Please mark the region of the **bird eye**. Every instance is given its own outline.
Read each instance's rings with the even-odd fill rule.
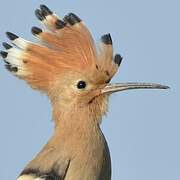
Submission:
[[[80,89],[84,89],[86,86],[86,82],[84,81],[79,81],[77,84],[77,88]]]

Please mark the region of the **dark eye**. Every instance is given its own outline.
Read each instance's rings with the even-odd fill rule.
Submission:
[[[79,81],[77,84],[77,88],[80,89],[84,89],[86,86],[86,82],[84,81]]]

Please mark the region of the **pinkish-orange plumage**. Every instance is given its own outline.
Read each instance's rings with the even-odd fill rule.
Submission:
[[[20,73],[16,72],[15,74],[19,77],[25,80],[33,87],[47,92],[52,84],[55,80],[61,73],[71,71],[75,71],[86,74],[90,78],[94,80],[95,75],[97,83],[101,82],[103,83],[111,79],[118,67],[118,65],[112,61],[113,57],[112,46],[111,38],[109,34],[103,36],[103,38],[109,38],[109,42],[106,44],[102,43],[101,49],[97,52],[95,45],[90,33],[81,20],[74,14],[70,13],[69,15],[65,16],[64,21],[58,19],[57,15],[53,14],[48,15],[43,21],[45,25],[50,31],[42,31],[42,29],[35,27],[32,28],[32,33],[40,40],[40,44],[35,44],[31,43],[19,38],[14,40],[13,43],[17,46],[21,48],[18,54],[22,60],[22,64],[21,67],[24,73]],[[78,23],[71,25],[71,21],[68,18],[72,19]],[[7,33],[9,37],[13,37],[11,33]],[[22,43],[25,47],[20,47]],[[35,12],[40,13],[40,10]],[[10,48],[9,52],[13,50]],[[15,51],[16,49],[12,49]]]
[[[37,156],[28,164],[20,175],[18,180],[111,180],[111,166],[109,150],[105,139],[100,129],[100,123],[102,116],[107,110],[108,98],[111,93],[129,89],[148,88],[165,89],[169,87],[157,84],[141,83],[121,83],[112,85],[108,84],[120,65],[122,58],[119,54],[114,55],[112,44],[112,40],[110,34],[106,34],[101,37],[101,46],[97,49],[89,31],[81,20],[77,15],[70,13],[61,19],[56,15],[45,5],[41,5],[35,12],[37,17],[45,26],[48,30],[43,30],[34,26],[31,33],[39,40],[39,43],[33,43],[25,40],[12,33],[7,32],[8,37],[16,47],[14,47],[6,43],[3,44],[7,51],[1,51],[1,54],[6,64],[6,68],[14,75],[26,81],[30,86],[47,94],[50,99],[52,104],[53,118],[55,122],[55,130],[53,136]]]

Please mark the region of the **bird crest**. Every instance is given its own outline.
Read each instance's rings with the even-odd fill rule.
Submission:
[[[99,49],[96,48],[94,41],[89,31],[82,20],[77,15],[70,13],[62,19],[60,18],[45,5],[41,5],[40,8],[35,11],[36,16],[45,26],[45,31],[38,27],[32,27],[32,34],[38,39],[38,43],[32,43],[10,32],[5,33],[11,41],[14,47],[7,43],[3,43],[3,45],[7,51],[1,51],[1,55],[2,55],[6,64],[6,68],[16,76],[26,81],[34,88],[46,92],[48,92],[59,77],[63,76],[69,72],[77,72],[84,75],[87,79],[95,84],[103,84],[109,82],[117,70],[121,62],[122,58],[119,54],[113,55],[112,40],[110,34],[106,34],[101,37],[101,44]]]

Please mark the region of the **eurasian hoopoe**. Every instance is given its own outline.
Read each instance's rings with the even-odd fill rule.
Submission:
[[[97,51],[96,47],[90,33],[82,21],[77,15],[70,13],[61,19],[47,7],[43,4],[35,12],[38,19],[47,27],[49,31],[44,31],[36,26],[32,28],[33,35],[41,41],[37,44],[25,40],[12,33],[8,32],[6,34],[11,41],[14,47],[7,43],[2,43],[6,50],[1,52],[1,56],[4,58],[5,66],[12,74],[24,80],[33,88],[41,91],[48,95],[51,101],[53,110],[53,117],[55,124],[54,134],[49,141],[40,152],[25,168],[18,177],[18,180],[111,180],[111,163],[109,150],[106,141],[100,128],[101,117],[107,112],[108,98],[114,92],[132,89],[148,88],[159,89],[165,89],[169,87],[158,84],[146,83],[128,83],[108,84],[120,66],[122,59],[121,55],[113,53],[112,40],[110,34],[106,34],[101,37],[101,45]]]

